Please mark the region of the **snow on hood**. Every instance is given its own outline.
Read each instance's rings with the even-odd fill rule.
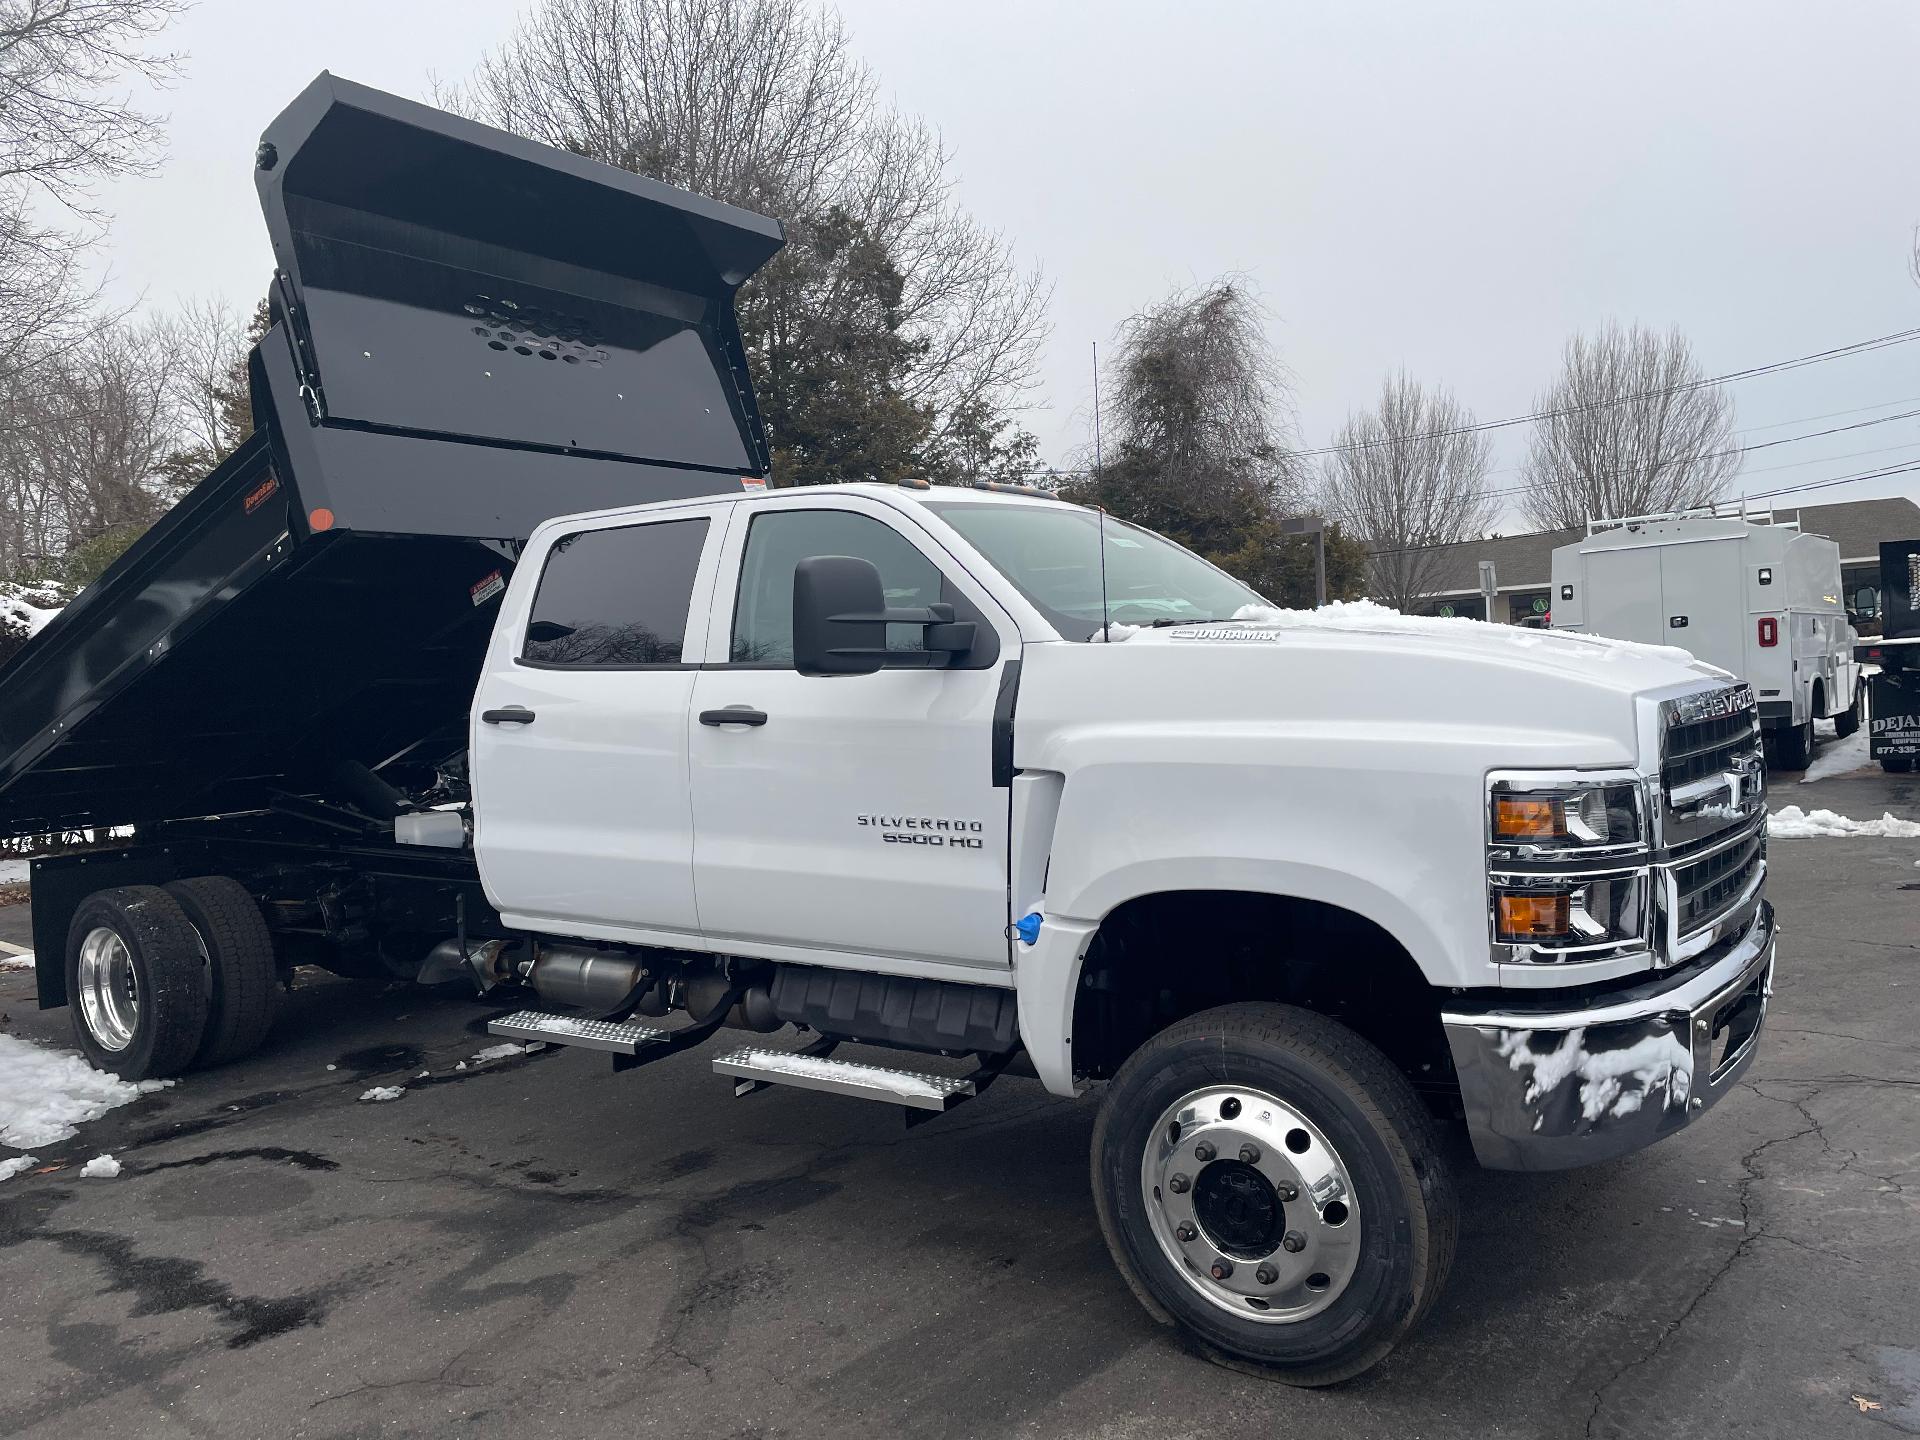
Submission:
[[[1570,631],[1532,629],[1461,617],[1412,616],[1369,600],[1332,602],[1315,610],[1245,605],[1228,621],[1155,629],[1119,624],[1109,626],[1113,644],[1144,635],[1179,642],[1259,643],[1303,632],[1330,635],[1379,635],[1430,640],[1471,649],[1523,654],[1529,658],[1586,664],[1630,660],[1653,660],[1682,665],[1697,672],[1731,680],[1735,677],[1678,647],[1646,644]]]

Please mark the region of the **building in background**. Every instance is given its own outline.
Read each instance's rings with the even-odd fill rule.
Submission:
[[[1426,613],[1493,619],[1504,623],[1545,625],[1551,610],[1551,559],[1554,548],[1582,538],[1582,529],[1564,529],[1480,540],[1447,546],[1440,588],[1424,607]],[[1839,545],[1846,605],[1856,625],[1878,618],[1879,545],[1882,541],[1920,538],[1920,504],[1898,497],[1774,510],[1774,519],[1784,522],[1797,517],[1803,531],[1828,536]],[[1490,560],[1496,568],[1497,596],[1492,617],[1486,615],[1479,584],[1479,563]]]

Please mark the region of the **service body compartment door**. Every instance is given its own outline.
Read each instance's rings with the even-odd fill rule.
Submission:
[[[1660,550],[1649,547],[1589,551],[1585,557],[1585,631],[1596,635],[1653,644],[1685,644],[1683,638],[1669,635],[1662,599]]]
[[[710,504],[670,510],[644,522],[595,520],[531,549],[524,565],[538,569],[537,586],[517,587],[501,615],[474,707],[471,734],[477,860],[488,897],[512,924],[579,935],[696,936],[700,927],[694,900],[687,739],[689,707],[727,506]]]
[[[1744,679],[1749,677],[1746,642],[1750,623],[1743,597],[1747,594],[1739,539],[1720,539],[1665,546],[1654,552],[1660,558],[1667,632],[1659,641],[1690,650],[1695,657]]]
[[[695,680],[692,735],[696,890],[708,943],[805,958],[808,951],[1003,970],[1009,964],[1007,897],[1010,786],[994,784],[993,727],[1004,667],[1019,652],[1013,623],[932,538],[889,508],[854,496],[811,501],[774,498],[742,504],[723,560],[710,651],[731,663],[703,669]],[[852,555],[879,567],[891,607],[920,607],[943,600],[993,633],[999,655],[982,669],[883,669],[871,675],[804,676],[792,667],[791,622],[794,567],[807,555]],[[731,706],[765,717],[752,724],[709,723]],[[891,626],[889,645],[915,644],[917,629]]]

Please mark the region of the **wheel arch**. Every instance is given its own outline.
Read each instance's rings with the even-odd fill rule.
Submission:
[[[1109,1076],[1151,1036],[1193,1013],[1235,1001],[1269,1000],[1298,1005],[1345,1024],[1383,1049],[1422,1090],[1452,1091],[1452,1071],[1436,993],[1410,947],[1372,914],[1319,898],[1255,888],[1159,889],[1130,897],[1109,911],[1087,936],[1071,997],[1068,1064],[1076,1078]]]

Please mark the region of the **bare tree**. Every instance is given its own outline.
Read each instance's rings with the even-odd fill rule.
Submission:
[[[789,364],[792,336],[809,330],[771,300],[799,295],[818,305],[851,288],[836,282],[837,253],[821,256],[816,237],[855,235],[864,253],[880,252],[897,282],[886,291],[885,324],[899,337],[897,371],[886,380],[900,404],[926,415],[934,452],[954,422],[977,435],[982,415],[1003,416],[1016,408],[1035,381],[1051,292],[1038,271],[1021,267],[1003,236],[980,227],[955,198],[950,156],[931,128],[882,104],[874,77],[855,56],[840,18],[808,0],[544,0],[468,80],[438,98],[492,124],[789,221],[789,250],[748,287],[740,312],[774,442],[800,369]],[[786,269],[809,276],[809,283],[782,282]],[[897,412],[877,423],[898,432]]]
[[[0,416],[11,410],[16,423],[0,425],[0,571],[10,574],[55,565],[78,549],[105,541],[113,554],[154,520],[165,505],[160,480],[163,461],[180,436],[168,397],[168,367],[164,344],[154,327],[118,324],[101,327],[50,357],[28,376],[0,382]]]
[[[1535,402],[1543,417],[1533,427],[1520,509],[1541,530],[1579,526],[1591,517],[1660,513],[1707,503],[1721,496],[1740,463],[1733,444],[1733,402],[1722,388],[1708,383],[1685,338],[1676,329],[1662,333],[1610,323],[1595,336],[1575,335],[1566,345],[1562,373]]]
[[[123,87],[130,78],[162,83],[176,72],[179,57],[150,48],[155,37],[186,7],[186,0],[0,0],[0,367],[13,372],[44,360],[52,348],[95,322],[96,289],[83,280],[79,254],[97,233],[103,218],[92,203],[90,184],[100,179],[145,172],[154,161],[161,134],[159,119],[130,102]],[[55,201],[75,222],[65,227],[36,219],[35,201]]]
[[[1446,561],[1445,546],[1485,535],[1497,509],[1485,483],[1491,460],[1491,442],[1485,433],[1470,430],[1475,416],[1444,386],[1425,387],[1401,371],[1385,379],[1376,408],[1347,417],[1323,466],[1323,502],[1328,514],[1369,542],[1368,591],[1375,599],[1408,610],[1438,591]]]

